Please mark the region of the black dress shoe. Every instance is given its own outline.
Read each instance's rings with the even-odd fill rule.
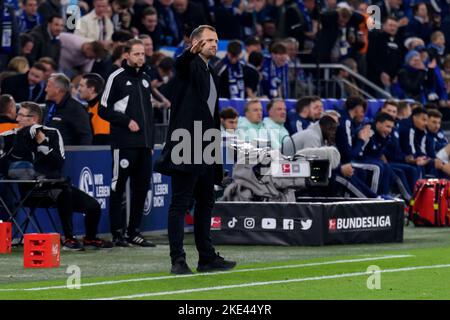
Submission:
[[[207,272],[222,271],[226,271],[231,269],[235,267],[237,262],[233,261],[226,260],[218,254],[217,254],[215,258],[211,261],[207,263],[199,263],[197,269],[198,272]]]
[[[189,274],[193,274],[192,270],[191,270],[187,264],[184,259],[179,259],[181,260],[178,260],[173,263],[172,264],[171,270],[171,274],[180,275]]]

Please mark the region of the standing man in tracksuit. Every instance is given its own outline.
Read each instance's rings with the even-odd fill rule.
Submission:
[[[111,123],[111,147],[113,155],[113,170],[110,203],[110,214],[111,230],[115,246],[127,247],[131,244],[146,247],[151,247],[156,245],[144,239],[139,230],[142,218],[144,205],[149,187],[152,170],[152,151],[154,144],[154,133],[153,110],[151,100],[150,78],[145,72],[145,53],[144,46],[141,40],[132,39],[127,42],[124,60],[121,67],[109,76],[101,101],[101,106],[99,110],[99,115]],[[126,217],[120,208],[128,177],[130,180],[131,196],[130,217],[127,227]],[[126,231],[128,236],[124,236]]]

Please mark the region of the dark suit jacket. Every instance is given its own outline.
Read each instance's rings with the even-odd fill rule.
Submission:
[[[34,40],[34,46],[31,55],[31,60],[36,61],[42,57],[51,57],[58,65],[59,61],[61,48],[61,44],[59,40],[52,41],[48,32],[46,25],[39,25],[32,29],[30,33]]]
[[[30,101],[29,90],[28,78],[28,73],[6,77],[2,82],[1,87],[1,94],[9,94],[13,96],[16,102]],[[45,86],[39,84],[34,87],[31,100],[37,103],[44,103],[46,95],[45,90]]]
[[[201,141],[194,141],[194,121],[201,121],[202,128],[201,131],[203,137],[204,132],[210,129],[216,129],[220,131],[220,122],[218,104],[218,97],[216,100],[214,116],[212,116],[207,103],[210,87],[209,71],[212,74],[215,85],[218,91],[218,79],[216,74],[212,68],[208,69],[206,64],[198,55],[190,53],[189,48],[177,58],[176,63],[175,94],[171,97],[171,113],[168,131],[165,145],[161,156],[157,161],[155,167],[156,171],[169,176],[178,171],[198,174],[203,172],[209,164],[205,164],[202,156],[202,164],[194,164],[194,144]],[[176,141],[171,141],[172,133],[178,129],[185,129],[191,134],[191,152],[190,163],[175,164],[171,157],[172,149],[180,142]],[[221,164],[214,164],[216,173],[216,183],[219,184],[222,179],[223,170]],[[201,147],[202,153],[209,142],[202,142]],[[219,158],[222,159],[221,153]]]

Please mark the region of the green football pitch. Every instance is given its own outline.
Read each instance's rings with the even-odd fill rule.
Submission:
[[[173,276],[169,274],[168,244],[166,236],[149,236],[159,245],[155,248],[116,248],[104,250],[89,250],[82,252],[61,252],[61,267],[49,269],[23,269],[22,248],[14,248],[12,254],[0,255],[0,299],[169,299],[233,300],[262,299],[266,300],[293,299],[450,299],[450,228],[417,228],[410,226],[405,228],[405,238],[404,243],[313,247],[250,246],[217,246],[221,256],[238,261],[238,267],[232,271],[217,273],[196,273],[184,276]],[[186,235],[186,248],[189,266],[195,270],[197,257],[192,235]],[[75,278],[79,270],[79,283]]]

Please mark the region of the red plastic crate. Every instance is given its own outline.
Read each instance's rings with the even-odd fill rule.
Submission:
[[[42,234],[33,233],[29,234],[25,234],[24,239],[24,268],[45,268],[60,267],[60,235],[56,233]]]
[[[12,226],[10,222],[0,222],[0,254],[4,254],[11,253],[12,232]]]

